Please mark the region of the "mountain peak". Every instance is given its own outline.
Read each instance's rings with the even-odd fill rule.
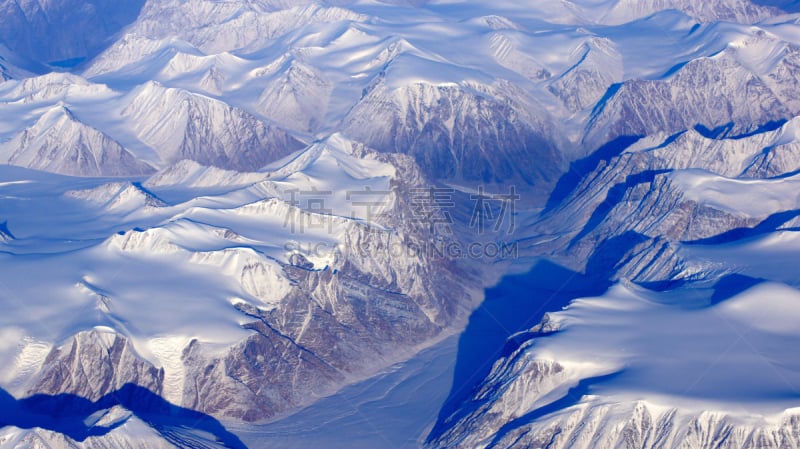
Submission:
[[[138,160],[134,155],[104,133],[80,121],[66,105],[60,102],[43,113],[34,124],[20,133],[11,140],[0,145],[0,152],[9,164],[77,176],[126,176],[146,174],[152,172],[153,168],[147,164]]]

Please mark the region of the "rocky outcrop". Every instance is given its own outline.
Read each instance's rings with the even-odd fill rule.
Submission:
[[[254,171],[301,148],[302,144],[282,130],[267,124],[248,113],[219,101],[178,89],[166,88],[153,82],[143,86],[133,93],[128,104],[121,113],[124,118],[130,121],[138,137],[144,142],[156,149],[164,162],[171,163],[186,159],[205,165],[244,171]]]
[[[444,447],[493,447],[516,448],[538,447],[586,449],[636,448],[653,449],[659,448],[728,449],[777,449],[799,445],[800,416],[786,413],[779,424],[769,424],[762,422],[743,423],[735,418],[720,412],[687,413],[673,408],[652,405],[642,402],[623,404],[606,404],[598,401],[574,407],[530,425],[520,426],[487,445],[439,446]]]
[[[561,169],[561,156],[553,143],[552,129],[543,117],[530,112],[514,99],[497,90],[479,86],[437,85],[422,83],[393,88],[379,81],[366,94],[344,121],[344,133],[380,151],[408,154],[414,157],[420,166],[434,179],[446,179],[480,183],[519,182],[545,189],[552,185]]]
[[[44,361],[41,370],[30,383],[29,394],[65,394],[72,395],[92,401],[96,401],[106,395],[122,390],[123,386],[130,384],[137,385],[157,394],[161,393],[163,378],[163,372],[142,359],[133,348],[130,341],[110,330],[96,329],[78,333],[67,343],[51,351]]]

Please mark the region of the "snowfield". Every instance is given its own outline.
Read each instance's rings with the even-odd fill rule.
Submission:
[[[474,0],[139,0],[122,4],[79,0],[18,0],[0,6],[0,362],[0,448],[324,447],[781,449],[800,446],[799,277],[793,268],[800,248],[800,127],[800,19],[792,2],[663,0],[478,1]]]

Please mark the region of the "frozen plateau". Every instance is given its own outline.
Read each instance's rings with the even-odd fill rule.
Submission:
[[[308,449],[484,449],[800,449],[800,1],[775,0],[0,0],[0,449]]]

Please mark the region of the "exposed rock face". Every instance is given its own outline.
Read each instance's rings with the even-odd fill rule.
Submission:
[[[464,2],[312,0],[157,0],[116,5],[103,0],[21,0],[0,6],[0,55],[0,162],[53,173],[92,177],[154,176],[146,181],[74,180],[79,186],[62,186],[62,177],[33,173],[21,182],[0,183],[0,198],[20,240],[0,224],[0,259],[58,267],[54,291],[64,293],[64,315],[89,311],[53,341],[39,341],[8,319],[0,327],[0,340],[1,355],[13,366],[0,374],[15,391],[105,408],[79,421],[111,430],[106,434],[85,436],[22,425],[0,432],[0,447],[214,447],[224,444],[189,430],[142,418],[141,409],[174,412],[179,408],[245,423],[261,422],[304,406],[411,354],[463,323],[490,268],[425,250],[433,243],[463,244],[492,238],[467,229],[471,195],[481,185],[517,187],[534,206],[516,211],[521,224],[514,235],[525,256],[548,258],[600,279],[646,286],[715,281],[732,268],[688,258],[688,246],[731,242],[800,226],[798,119],[800,111],[800,56],[793,18],[771,18],[780,12],[748,1],[580,0],[553,2]],[[785,448],[799,445],[800,419],[787,413],[784,423],[744,422],[723,414],[667,408],[643,401],[610,402],[601,397],[562,403],[582,377],[558,354],[542,356],[531,349],[560,330],[548,316],[538,327],[514,335],[487,375],[430,438],[430,447],[675,448]],[[286,191],[330,192],[330,206],[357,187],[372,193],[383,189],[390,204],[376,217],[357,216],[337,205],[316,210],[287,198]],[[442,235],[412,224],[419,210],[411,191],[452,185],[453,234]],[[52,204],[76,207],[68,228],[53,238],[19,204],[36,200],[53,184]],[[173,320],[141,331],[124,318],[144,324],[137,308],[151,300],[157,315],[169,300],[176,315],[206,313],[210,327],[176,326]],[[286,228],[292,219],[330,222],[329,230],[302,235]],[[20,67],[40,72],[59,59],[66,66],[91,58],[74,72],[29,76]],[[296,240],[328,247],[326,254],[288,248]],[[104,270],[123,261],[140,271],[133,274]],[[635,40],[646,27],[664,34]],[[754,198],[750,203],[732,198],[741,189]],[[541,214],[536,208],[554,187]],[[4,167],[4,174],[29,171]],[[194,282],[207,288],[178,288]]]
[[[102,207],[110,213],[132,213],[146,211],[151,211],[157,208],[168,205],[162,201],[139,185],[127,182],[116,182],[103,185],[94,189],[69,191],[64,194],[68,197],[90,202]]]
[[[431,447],[498,447],[515,448],[538,447],[565,448],[642,448],[651,449],[667,447],[672,448],[690,447],[700,449],[723,448],[776,449],[798,445],[798,427],[800,420],[796,415],[786,414],[780,424],[742,423],[722,413],[688,413],[668,407],[655,406],[642,402],[627,404],[608,404],[598,401],[570,408],[534,423],[520,426],[497,438],[480,441],[475,439],[455,442],[442,442]]]
[[[567,109],[572,113],[593,107],[601,100],[610,86],[623,81],[623,72],[624,64],[622,56],[611,40],[592,37],[576,48],[571,56],[572,66],[549,83],[548,90],[562,101]]]
[[[741,297],[717,304],[715,312],[696,305],[693,312],[677,311],[674,306],[650,300],[656,297],[653,290],[638,289],[643,296],[629,296],[631,309],[624,306],[613,297],[633,291],[619,285],[600,298],[578,298],[563,310],[546,314],[538,326],[512,336],[485,379],[472,389],[467,400],[443,421],[446,425],[433,429],[427,447],[490,448],[498,447],[633,448],[791,447],[797,444],[797,427],[800,421],[790,399],[774,404],[766,414],[760,409],[747,415],[731,411],[729,392],[741,393],[739,382],[728,383],[728,376],[739,371],[729,365],[741,360],[741,351],[732,351],[729,358],[711,349],[716,362],[705,364],[706,356],[697,356],[706,340],[693,333],[698,327],[709,326],[706,336],[714,339],[727,329],[717,329],[707,314],[716,317],[743,304]],[[676,326],[685,326],[691,350],[681,362],[670,360],[675,348],[665,360],[658,349],[675,331]],[[635,325],[645,329],[664,327],[645,337],[643,331],[616,341],[611,322],[629,312],[644,321]],[[592,327],[598,325],[606,332],[587,333],[565,346],[563,342],[582,326]],[[749,300],[758,308],[774,292],[766,288],[749,294]],[[785,376],[794,377],[792,369],[776,376],[778,388],[793,388]],[[646,353],[636,353],[634,340],[655,342]],[[606,312],[590,315],[576,313],[579,308],[595,308]],[[645,376],[643,388],[629,387],[637,376]],[[591,348],[581,356],[571,353],[578,345]],[[614,341],[611,346],[594,346],[594,339]],[[700,322],[690,326],[692,312],[701,315]],[[678,321],[667,325],[662,320],[671,313]],[[654,307],[655,315],[639,314],[643,308]],[[660,367],[652,371],[640,364],[656,363]],[[796,290],[784,286],[783,294],[796,295]],[[673,364],[682,364],[680,368],[666,375]],[[685,385],[683,375],[687,371],[692,373]],[[705,384],[697,394],[695,389],[701,382]],[[771,390],[776,384],[760,384]],[[756,358],[764,357],[760,352],[754,352]],[[670,298],[669,292],[658,300]],[[619,357],[608,355],[616,350]],[[732,324],[723,320],[722,327]],[[764,341],[751,336],[752,341]]]
[[[482,385],[480,390],[470,400],[470,407],[473,412],[458,419],[445,421],[449,426],[447,432],[428,443],[432,447],[481,447],[491,440],[505,423],[520,417],[527,410],[560,387],[566,376],[563,366],[554,361],[536,360],[518,360],[514,363],[509,363],[490,374],[490,380]],[[517,357],[526,357],[521,353],[517,353]]]
[[[560,170],[561,158],[553,143],[551,132],[546,121],[528,112],[509,96],[497,91],[480,92],[481,87],[439,86],[423,83],[393,89],[379,81],[366,95],[345,120],[344,130],[347,134],[380,151],[410,154],[434,178],[490,183],[520,181],[530,185],[547,187],[552,183]]]
[[[557,229],[570,231],[535,249],[547,251],[569,265],[581,260],[584,265],[576,267],[641,281],[667,279],[689,275],[680,273],[685,267],[676,257],[676,243],[709,239],[735,229],[749,229],[778,218],[784,207],[794,208],[792,198],[787,198],[786,202],[752,212],[701,198],[684,178],[704,173],[744,181],[762,179],[768,183],[780,176],[791,176],[800,166],[795,135],[796,120],[792,120],[774,130],[742,138],[708,138],[693,129],[667,137],[665,133],[640,139],[621,139],[581,161],[573,163],[570,173],[564,176],[551,197],[550,206],[540,224],[542,234],[551,234]],[[787,225],[788,216],[777,227]]]
[[[186,159],[221,168],[248,171],[254,171],[301,148],[302,144],[282,130],[270,126],[248,113],[219,101],[177,89],[165,88],[156,83],[149,83],[134,93],[130,102],[122,111],[122,116],[129,120],[141,140],[156,149],[164,162],[172,163]]]
[[[138,385],[157,394],[161,392],[163,379],[163,371],[157,369],[139,357],[127,339],[112,332],[101,330],[91,330],[76,334],[71,341],[59,348],[54,348],[44,361],[41,370],[30,385],[29,394],[46,394],[55,395],[63,393],[95,401],[107,395],[118,391],[128,384]]]
[[[786,201],[765,200],[758,206],[757,186],[768,186],[775,194],[784,182],[793,182],[800,164],[796,151],[795,124],[794,120],[747,137],[709,137],[696,130],[650,135],[644,138],[620,139],[598,150],[594,155],[572,164],[571,172],[561,179],[538,225],[542,235],[552,235],[528,248],[532,254],[548,253],[578,270],[606,279],[632,281],[658,289],[700,280],[716,283],[728,268],[688,257],[687,244],[724,244],[789,229],[796,225],[797,199],[791,195],[777,194]],[[797,417],[789,410],[780,425],[756,419],[748,421],[719,412],[690,410],[625,399],[610,399],[586,393],[580,385],[591,380],[583,375],[571,376],[569,365],[554,376],[549,366],[567,362],[554,354],[545,358],[535,351],[538,341],[545,345],[548,338],[558,338],[559,328],[546,318],[537,328],[513,338],[513,353],[499,357],[491,371],[437,432],[430,435],[429,447],[597,447],[694,448],[729,447],[791,447],[797,444]],[[728,192],[718,187],[724,183],[738,186]]]
[[[183,405],[217,416],[228,416],[250,421],[260,421],[333,392],[342,382],[390,363],[442,332],[446,325],[464,312],[456,302],[449,300],[455,292],[463,300],[469,301],[469,291],[459,285],[457,268],[446,261],[396,258],[393,263],[382,259],[389,256],[379,245],[387,245],[387,236],[366,227],[349,234],[352,247],[342,255],[369,254],[364,258],[344,259],[334,267],[322,270],[310,270],[301,266],[287,265],[282,268],[293,287],[276,307],[266,310],[240,304],[239,309],[256,321],[245,326],[255,334],[219,355],[205,351],[202,344],[194,342],[183,351],[183,362],[187,371],[183,392]],[[412,235],[405,238],[418,239]]]
[[[409,156],[377,153],[362,145],[336,138],[316,145],[275,171],[254,175],[201,169],[199,185],[250,179],[246,187],[206,203],[167,204],[137,183],[106,183],[91,189],[67,191],[65,195],[79,207],[81,200],[105,216],[152,217],[150,226],[115,233],[94,249],[110,260],[140,260],[143,265],[167,261],[176,266],[221,273],[236,293],[223,306],[236,316],[236,326],[244,337],[221,345],[201,332],[198,338],[166,335],[138,337],[120,315],[124,298],[116,298],[102,276],[77,282],[78,289],[96,301],[89,306],[102,322],[116,327],[116,332],[96,330],[76,335],[70,343],[52,351],[42,363],[41,371],[27,385],[28,394],[70,394],[94,401],[127,385],[138,385],[181,406],[211,415],[246,421],[262,421],[311,402],[387,365],[401,360],[438,337],[456,322],[463,320],[476,299],[477,281],[468,278],[467,264],[424,250],[435,238],[457,241],[458,235],[435,236],[428,227],[415,225],[411,190],[430,188],[429,182]],[[280,187],[317,169],[322,164],[332,177],[352,176],[354,184],[381,182],[383,211],[368,220],[330,214],[324,216],[272,195],[281,195]],[[331,229],[320,238],[335,239],[334,252],[322,263],[320,254],[297,251],[285,257],[265,252],[261,237],[275,245],[273,232],[280,232],[293,239],[313,238],[274,226],[288,217],[303,221],[329,219]]]
[[[761,36],[757,36],[741,44],[743,48],[754,47],[761,51],[778,53],[773,63],[768,62],[761,66],[753,66],[737,47],[730,47],[714,57],[691,60],[665,80],[632,80],[611,86],[604,100],[598,103],[587,126],[586,142],[599,145],[621,136],[642,136],[662,132],[672,134],[699,126],[719,134],[735,136],[751,133],[772,122],[789,119],[800,113],[800,99],[797,94],[797,75],[800,71],[800,50],[793,46]]]
[[[775,14],[775,10],[770,8],[757,5],[752,2],[740,2],[729,0],[713,3],[697,3],[690,1],[656,0],[650,0],[639,2],[622,0],[617,2],[611,2],[612,6],[601,20],[606,23],[623,23],[636,18],[645,17],[655,12],[667,9],[677,9],[703,22],[732,21],[743,23],[753,23]]]

